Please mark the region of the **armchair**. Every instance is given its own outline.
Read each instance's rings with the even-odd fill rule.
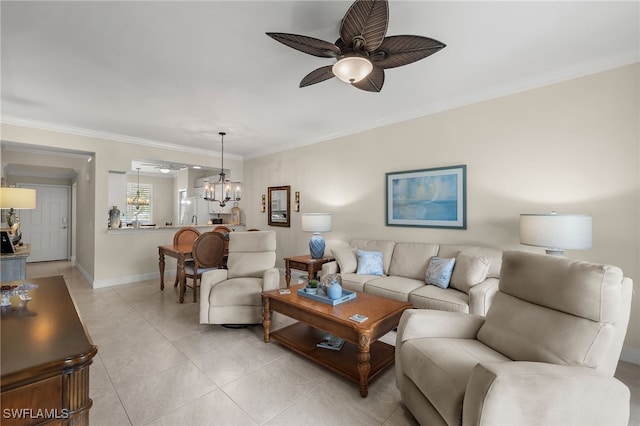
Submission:
[[[624,384],[613,377],[621,351],[630,315],[632,283],[618,267],[518,251],[504,251],[498,294],[485,317],[452,312],[413,309],[404,312],[399,325],[396,344],[396,382],[404,403],[422,425],[628,425],[631,392]]]
[[[254,231],[250,232],[229,232],[229,252],[227,264],[227,269],[213,270],[203,273],[200,285],[200,324],[256,324],[261,322],[262,316],[262,292],[277,289],[279,285],[279,270],[275,268],[276,254],[276,237],[274,231]]]

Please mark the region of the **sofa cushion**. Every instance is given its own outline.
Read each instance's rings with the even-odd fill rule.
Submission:
[[[382,252],[368,251],[358,249],[357,252],[358,264],[356,273],[359,274],[375,275],[379,276],[383,275],[383,256]]]
[[[408,278],[396,276],[388,276],[367,281],[364,286],[364,291],[367,293],[390,299],[402,301],[409,301],[409,294],[416,289],[425,286],[424,281]]]
[[[445,338],[419,338],[406,341],[402,346],[399,354],[403,368],[403,372],[421,391],[448,424],[462,424],[462,406],[467,383],[471,372],[478,363],[493,362],[503,362],[510,361],[507,357],[475,340],[469,339]]]
[[[596,264],[561,257],[530,253],[521,251],[510,250],[504,252],[502,277],[500,281],[500,291],[530,302],[595,321],[614,323],[620,315],[620,303],[622,292],[623,271],[616,266]]]
[[[614,337],[614,327],[610,324],[597,322],[525,301],[499,291],[495,297],[494,302],[487,313],[485,322],[478,333],[478,339],[484,343],[514,360],[525,361],[547,362],[553,364],[583,366],[596,369],[604,359]]]
[[[493,278],[500,278],[502,261],[502,251],[497,249],[471,245],[444,244],[439,246],[438,256],[448,258],[457,257],[459,253],[463,251],[471,255],[476,256],[490,257],[492,259],[487,276]]]
[[[367,251],[377,251],[383,253],[383,269],[384,275],[389,275],[389,268],[395,244],[396,243],[392,241],[378,240],[356,239],[352,239],[350,242],[350,246],[356,248]]]
[[[228,273],[228,278],[248,277],[262,278],[266,270],[274,267],[276,260],[276,251],[254,252],[230,252],[227,263]]]
[[[469,294],[471,287],[480,283],[486,279],[489,269],[491,261],[490,257],[472,255],[462,250],[456,257],[455,265],[452,273],[450,285],[454,288]]]
[[[429,261],[432,257],[437,255],[438,251],[438,244],[416,243],[396,243],[391,260],[389,271],[389,275],[400,276],[420,280],[424,279]]]
[[[342,286],[345,290],[364,292],[364,284],[369,281],[380,278],[380,276],[368,275],[352,273],[348,273],[344,274],[341,273],[342,282]]]
[[[354,273],[357,268],[357,262],[356,249],[351,247],[347,248],[333,248],[332,253],[336,260],[340,269],[340,273]]]
[[[262,302],[262,296],[261,298],[263,280],[260,278],[243,277],[230,279],[216,284],[212,287],[209,296],[209,300],[210,306],[261,306]]]
[[[448,287],[449,285],[452,273],[455,263],[455,258],[447,259],[435,256],[430,259],[425,276],[425,282],[428,284],[435,285],[443,289]]]
[[[452,288],[444,289],[431,285],[425,285],[413,290],[409,296],[409,301],[415,308],[424,309],[430,309],[465,313],[469,313],[469,295],[465,293]]]

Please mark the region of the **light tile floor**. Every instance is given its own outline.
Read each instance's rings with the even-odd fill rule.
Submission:
[[[179,304],[177,290],[170,285],[160,292],[158,280],[154,280],[93,290],[70,262],[46,262],[27,264],[27,279],[63,274],[82,318],[99,351],[91,367],[90,390],[93,406],[90,412],[91,425],[190,425],[417,425],[416,421],[402,404],[395,383],[393,366],[371,384],[368,398],[361,398],[355,384],[303,358],[274,342],[267,344],[262,341],[262,326],[246,329],[234,329],[198,324],[198,307],[188,294],[184,304]],[[630,425],[640,425],[640,366],[621,362],[616,375],[632,389],[632,399]],[[274,315],[274,328],[289,323],[287,318]],[[382,340],[394,344],[395,333],[391,333]]]
[[[88,331],[99,350],[91,367],[90,390],[93,406],[90,412],[91,425],[317,425],[416,425],[415,420],[402,404],[395,384],[394,371],[391,367],[371,384],[368,397],[364,399],[359,396],[357,385],[307,360],[276,343],[264,343],[262,326],[245,329],[230,329],[218,326],[198,324],[199,306],[193,303],[189,292],[183,305],[178,303],[178,291],[170,284],[160,291],[158,279],[94,290],[69,262],[45,262],[27,264],[27,278],[63,275]],[[274,315],[274,329],[290,322],[287,318]],[[392,344],[396,334],[390,333],[383,339]]]

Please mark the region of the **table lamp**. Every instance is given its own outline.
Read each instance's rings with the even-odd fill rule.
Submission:
[[[302,230],[306,232],[314,232],[309,242],[310,254],[313,259],[319,259],[324,256],[325,242],[321,234],[323,232],[330,232],[332,223],[332,215],[327,213],[304,213],[302,216]]]
[[[554,211],[549,214],[520,214],[520,243],[526,245],[537,246],[546,248],[546,254],[555,255],[563,255],[563,250],[568,249],[587,249],[591,247],[592,243],[592,218],[590,215],[572,214],[558,214]]]
[[[0,209],[10,209],[7,213],[7,223],[14,235],[13,240],[14,244],[18,242],[20,238],[19,226],[19,219],[13,209],[34,209],[36,206],[36,190],[34,189],[9,187],[0,187]]]

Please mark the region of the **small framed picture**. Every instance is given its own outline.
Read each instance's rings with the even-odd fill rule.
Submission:
[[[466,229],[466,165],[386,173],[386,226],[426,227]]]

